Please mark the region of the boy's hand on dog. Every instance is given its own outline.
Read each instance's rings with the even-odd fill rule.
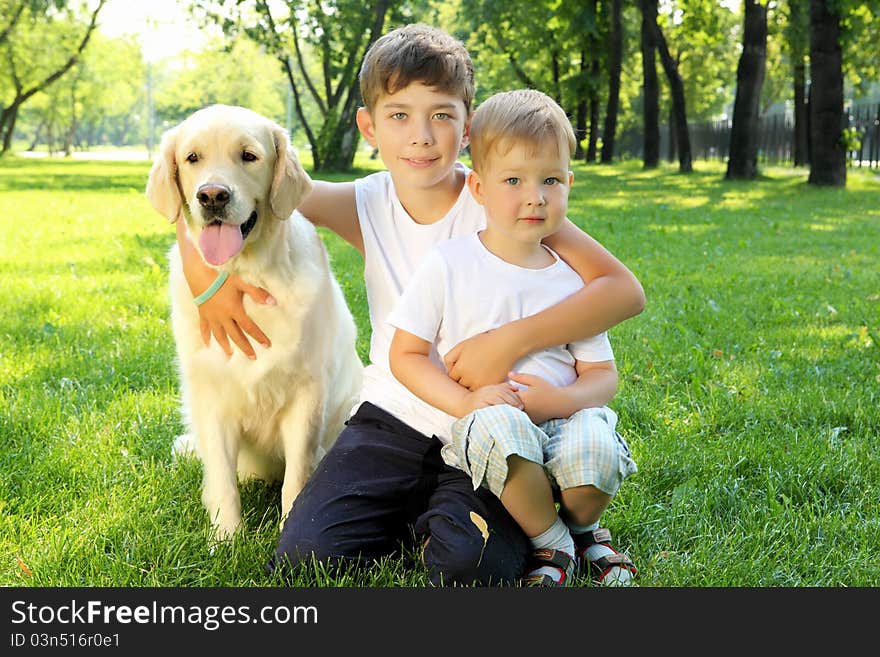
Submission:
[[[270,340],[245,312],[243,301],[245,293],[259,304],[274,305],[276,300],[264,289],[247,283],[237,276],[231,275],[218,291],[207,301],[198,307],[201,333],[204,343],[208,347],[212,334],[227,356],[231,356],[233,352],[229,342],[230,338],[249,359],[256,359],[255,351],[245,333],[267,348],[271,346]]]

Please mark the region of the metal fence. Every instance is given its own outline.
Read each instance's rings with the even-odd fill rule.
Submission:
[[[846,107],[852,147],[847,152],[848,165],[855,167],[880,168],[880,102],[850,104]],[[791,111],[765,114],[760,121],[759,134],[759,162],[771,164],[794,164],[794,122]],[[726,161],[728,157],[731,126],[731,119],[689,123],[692,154],[693,159],[715,160]],[[632,129],[620,135],[618,142],[619,155],[624,158],[642,158],[641,129]],[[660,153],[663,158],[675,161],[675,155],[669,153],[669,129],[665,124],[661,128]]]

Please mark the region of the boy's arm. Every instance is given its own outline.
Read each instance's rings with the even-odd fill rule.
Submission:
[[[480,407],[506,403],[522,409],[522,403],[510,384],[491,386],[472,392],[450,379],[429,357],[431,343],[401,329],[396,329],[389,352],[390,365],[393,375],[413,393],[424,401],[454,417],[461,417]]]
[[[266,290],[246,283],[233,274],[210,299],[198,307],[202,338],[207,346],[212,334],[227,355],[232,355],[229,339],[246,355],[252,359],[256,357],[252,346],[245,333],[268,348],[271,344],[268,338],[246,313],[243,304],[243,295],[248,294],[256,303],[271,304],[275,302]],[[354,183],[331,183],[313,180],[313,190],[299,206],[300,212],[315,224],[332,230],[363,254],[363,243],[357,215]],[[178,219],[177,223],[177,238],[183,265],[184,275],[194,296],[208,288],[216,277],[216,271],[205,265],[188,237],[184,221]]]
[[[363,239],[358,218],[354,182],[338,183],[313,180],[313,188],[311,192],[299,205],[298,210],[315,225],[328,228],[354,247],[359,253],[364,254]]]
[[[509,380],[529,386],[527,389],[518,390],[518,394],[524,405],[525,411],[536,425],[551,419],[558,418],[567,418],[582,409],[603,406],[612,400],[616,392],[618,383],[618,375],[614,360],[598,362],[576,361],[577,378],[571,385],[560,387],[554,386],[541,377],[525,374],[510,373]]]
[[[198,307],[202,339],[207,346],[212,334],[227,355],[232,355],[232,349],[229,343],[230,338],[245,355],[252,359],[256,357],[252,346],[245,334],[249,335],[267,348],[271,345],[270,340],[245,312],[243,304],[243,295],[248,294],[255,302],[263,304],[274,304],[274,300],[266,290],[246,283],[238,277],[230,276],[217,292],[207,301]],[[216,278],[217,272],[203,263],[195,247],[189,239],[184,220],[180,217],[176,222],[178,244],[182,260],[184,276],[194,297],[208,288]]]
[[[484,385],[503,381],[515,362],[529,353],[560,344],[566,344],[598,334],[639,313],[644,309],[645,295],[641,285],[635,276],[616,258],[596,241],[566,219],[561,228],[543,241],[584,279],[584,287],[564,300],[535,315],[508,323],[492,331],[475,336],[457,345],[445,356],[445,363],[450,377],[471,390]]]

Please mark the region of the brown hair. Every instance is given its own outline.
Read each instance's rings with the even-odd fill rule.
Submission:
[[[415,23],[398,28],[381,37],[371,46],[366,54],[359,74],[360,88],[365,107],[371,112],[382,93],[391,94],[404,88],[413,82],[420,82],[426,85],[460,97],[469,113],[474,94],[474,81],[473,64],[465,47],[446,32],[421,23]]]
[[[470,125],[470,149],[473,169],[481,171],[492,148],[505,152],[517,142],[538,146],[548,140],[557,143],[560,153],[567,153],[571,158],[576,148],[576,138],[570,122],[564,111],[552,98],[537,90],[525,89],[495,94],[481,104],[474,113]]]

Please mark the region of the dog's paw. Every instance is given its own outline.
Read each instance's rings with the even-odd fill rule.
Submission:
[[[190,434],[182,434],[175,439],[171,449],[172,457],[175,460],[198,457],[197,448],[195,438]]]
[[[236,535],[242,528],[242,524],[240,520],[238,522],[212,523],[211,539],[212,547],[218,545],[232,543]]]

